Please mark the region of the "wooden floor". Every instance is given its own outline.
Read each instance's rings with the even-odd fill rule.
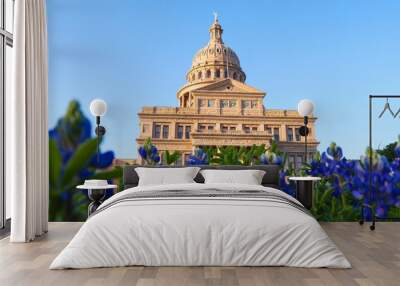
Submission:
[[[48,266],[81,226],[81,223],[50,223],[49,233],[43,237],[29,244],[10,244],[7,237],[0,241],[0,285],[5,286],[30,285],[74,286],[79,285],[133,285],[142,286],[165,285],[169,286],[190,285],[225,285],[229,286],[240,285],[344,285],[381,285],[385,286],[400,285],[400,223],[378,223],[376,232],[370,232],[367,225],[360,226],[356,223],[322,223],[323,227],[344,253],[352,264],[353,268],[348,270],[332,269],[311,269],[280,267],[133,267],[78,270],[48,270]]]

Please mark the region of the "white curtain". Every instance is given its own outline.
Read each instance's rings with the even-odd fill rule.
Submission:
[[[10,101],[10,109],[6,116],[8,130],[7,135],[11,136],[7,140],[6,150],[8,154],[6,163],[9,168],[11,193],[11,233],[10,242],[26,242],[30,241],[46,232],[48,228],[48,143],[47,106],[48,86],[47,47],[47,32],[45,0],[16,0],[15,4],[14,33],[14,49],[13,92]]]

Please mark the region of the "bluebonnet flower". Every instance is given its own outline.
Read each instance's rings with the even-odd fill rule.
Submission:
[[[259,159],[261,164],[271,164],[280,165],[280,166],[284,164],[284,157],[281,155],[270,151],[266,151],[265,153],[261,155]]]
[[[144,145],[139,147],[138,149],[138,153],[142,158],[146,164],[150,165],[154,165],[159,163],[161,160],[160,154],[159,156],[157,147],[152,143],[152,142],[150,138],[149,138],[145,141]]]
[[[196,148],[193,154],[189,156],[187,162],[185,162],[189,165],[208,165],[208,156],[206,152],[202,149],[200,148]]]
[[[338,199],[346,192],[350,192],[355,201],[354,207],[360,207],[361,204],[371,205],[375,210],[376,217],[386,217],[391,207],[400,207],[400,142],[396,146],[396,158],[390,163],[385,156],[381,156],[372,150],[367,149],[365,156],[362,156],[360,160],[356,162],[347,160],[343,155],[342,149],[333,142],[320,158],[311,162],[308,174],[323,177],[329,180],[332,188],[332,195]],[[365,217],[372,218],[372,212],[366,207],[364,213]],[[370,181],[372,187],[370,191]],[[371,162],[370,155],[373,157]]]
[[[291,184],[288,180],[289,175],[290,175],[288,170],[285,170],[281,169],[279,173],[279,186],[281,190],[290,195],[294,197],[295,195],[295,188],[294,184]]]
[[[269,164],[269,161],[266,155],[264,154],[263,153],[260,157],[260,163],[262,164],[266,164],[264,165]]]
[[[59,208],[60,203],[70,206],[78,206],[83,203],[87,204],[87,198],[78,192],[70,190],[76,185],[83,182],[84,180],[92,178],[98,169],[107,169],[112,165],[114,158],[114,152],[110,151],[104,153],[100,152],[100,159],[98,163],[97,158],[97,154],[88,159],[76,156],[78,150],[82,144],[93,138],[90,119],[86,118],[80,108],[79,102],[74,100],[69,103],[66,114],[58,120],[56,126],[49,130],[49,138],[51,141],[52,151],[51,156],[58,153],[61,158],[60,166],[58,174],[52,174],[53,179],[50,182],[50,216],[54,219],[62,218],[68,220],[82,219],[85,215],[78,217],[80,212],[69,208]],[[66,182],[64,175],[72,159],[75,160],[73,166],[79,164],[79,169]],[[50,166],[55,162],[50,156]]]
[[[144,147],[142,146],[141,145],[138,149],[138,152],[141,157],[145,160],[147,159],[147,153]]]

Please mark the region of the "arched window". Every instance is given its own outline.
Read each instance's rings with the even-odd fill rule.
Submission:
[[[192,74],[192,81],[196,80],[195,79],[195,74]]]
[[[201,79],[202,77],[202,72],[200,70],[198,73],[198,79]]]
[[[235,71],[233,74],[233,79],[235,79],[236,81],[237,77],[237,73]]]
[[[224,77],[227,78],[228,77],[228,73],[227,69],[224,69]]]
[[[215,74],[216,78],[220,78],[220,70],[219,69],[215,71]]]
[[[206,75],[207,78],[210,78],[211,76],[211,71],[209,70],[207,70]]]

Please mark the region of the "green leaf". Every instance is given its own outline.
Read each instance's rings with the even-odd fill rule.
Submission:
[[[80,145],[72,156],[67,163],[64,173],[62,183],[63,181],[63,185],[67,185],[78,173],[81,170],[87,166],[90,160],[95,154],[97,150],[97,138],[92,138],[94,139],[89,139],[84,142]]]
[[[57,147],[56,141],[52,139],[49,139],[49,179],[50,185],[52,188],[56,188],[59,184],[59,180],[61,171],[62,161],[61,155]]]
[[[180,152],[179,151],[175,151],[172,153],[170,153],[167,149],[164,154],[165,161],[167,165],[171,165],[176,163],[179,159],[181,156]]]
[[[121,167],[116,167],[110,170],[98,172],[94,174],[91,178],[94,179],[101,179],[105,180],[110,179],[118,179],[122,177],[123,171]]]

